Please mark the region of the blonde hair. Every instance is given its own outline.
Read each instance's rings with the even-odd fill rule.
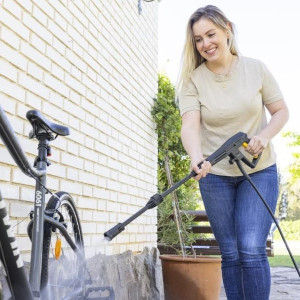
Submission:
[[[202,18],[209,20],[217,26],[222,29],[227,31],[230,27],[229,34],[228,44],[230,52],[234,55],[238,55],[237,44],[236,44],[234,24],[228,20],[224,13],[220,9],[215,6],[211,5],[207,5],[207,6],[197,9],[191,16],[188,22],[186,30],[186,37],[181,63],[181,68],[179,73],[176,91],[178,95],[183,81],[188,78],[193,70],[194,70],[206,60],[201,56],[197,50],[193,33],[193,25]]]

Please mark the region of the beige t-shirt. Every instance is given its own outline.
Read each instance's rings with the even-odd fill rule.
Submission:
[[[269,104],[284,99],[278,85],[272,75],[263,63],[255,59],[244,57],[239,57],[239,61],[230,75],[219,75],[209,70],[204,63],[192,72],[190,79],[184,82],[179,98],[179,106],[181,115],[189,111],[201,111],[201,139],[203,156],[207,157],[220,147],[226,140],[238,132],[245,132],[249,138],[259,133],[267,124],[266,114],[264,105]],[[246,172],[251,173],[258,171],[270,166],[275,163],[276,159],[272,143],[270,142],[264,151],[255,169],[252,169],[244,165]],[[221,161],[212,167],[212,174],[228,176],[238,176],[242,175],[236,164],[232,165],[228,162],[229,157]],[[248,159],[252,161],[252,157],[242,149]]]

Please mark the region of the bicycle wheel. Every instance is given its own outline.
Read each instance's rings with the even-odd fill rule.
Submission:
[[[56,220],[63,224],[72,240],[79,249],[81,253],[81,257],[78,256],[70,246],[67,241],[57,228],[45,221],[42,263],[41,282],[41,288],[44,298],[55,299],[62,299],[74,293],[75,289],[81,296],[83,292],[78,292],[80,288],[84,286],[85,269],[85,265],[83,245],[83,237],[80,223],[77,211],[74,202],[69,194],[64,192],[57,192],[56,197],[52,196],[47,204],[45,213]],[[61,249],[60,256],[57,252],[57,240],[61,239]],[[80,299],[80,296],[76,297],[72,295],[72,299]]]

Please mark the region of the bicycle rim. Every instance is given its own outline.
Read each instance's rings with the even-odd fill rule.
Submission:
[[[53,299],[61,299],[66,298],[74,292],[74,290],[79,290],[78,296],[71,299],[80,299],[81,293],[79,288],[84,286],[85,262],[78,258],[78,257],[58,229],[53,228],[53,226],[45,222],[43,252],[41,279],[41,287],[44,298]],[[60,192],[56,194],[58,198],[52,196],[49,201],[46,207],[46,212],[49,216],[54,218],[64,225],[69,235],[78,248],[82,251],[82,257],[84,257],[83,248],[83,239],[81,227],[77,211],[70,195],[64,192]],[[61,249],[59,258],[55,258],[55,247],[58,238],[61,239]]]

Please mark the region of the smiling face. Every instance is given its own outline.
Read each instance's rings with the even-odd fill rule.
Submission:
[[[224,30],[213,23],[209,20],[205,18],[201,18],[201,19],[194,23],[192,29],[195,42],[196,48],[200,55],[205,59],[206,59],[209,64],[214,63],[221,63],[225,62],[227,58],[230,51],[227,41],[229,36],[229,32],[230,28],[228,30]]]

